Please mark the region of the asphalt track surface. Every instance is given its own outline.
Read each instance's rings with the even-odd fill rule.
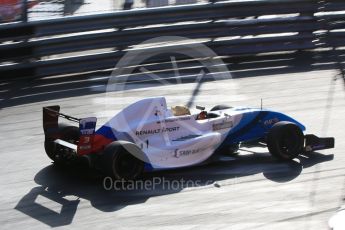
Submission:
[[[106,78],[84,77],[85,81],[61,81],[55,78],[25,81],[1,82],[2,106],[0,120],[0,147],[1,151],[0,172],[0,229],[44,229],[51,227],[74,229],[108,228],[117,229],[242,229],[328,229],[328,220],[343,203],[345,195],[345,129],[344,125],[345,103],[344,84],[342,80],[334,81],[335,70],[320,70],[304,72],[232,79],[208,82],[163,85],[159,83],[132,83],[118,93],[104,94]],[[151,189],[139,189],[132,191],[105,191],[101,175],[91,170],[79,169],[60,169],[54,166],[46,156],[43,147],[42,106],[60,104],[64,113],[80,117],[96,115],[99,119],[99,125],[106,121],[108,115],[120,110],[128,103],[144,97],[164,95],[170,105],[179,104],[204,105],[209,108],[216,104],[243,105],[259,107],[261,97],[263,101],[263,106],[289,114],[307,126],[307,132],[327,136],[335,136],[337,148],[318,152],[303,156],[290,163],[276,162],[264,148],[243,148],[236,160],[214,163],[209,165],[146,175],[147,179],[157,178],[171,184],[182,180],[195,182],[187,188],[177,185],[160,184]]]

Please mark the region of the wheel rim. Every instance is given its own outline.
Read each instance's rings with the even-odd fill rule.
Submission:
[[[141,164],[140,160],[135,157],[131,154],[126,153],[122,153],[115,162],[115,169],[117,176],[118,174],[121,179],[135,179],[140,173],[141,168]]]

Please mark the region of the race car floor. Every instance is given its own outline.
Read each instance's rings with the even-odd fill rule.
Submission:
[[[60,84],[54,83],[54,79],[35,81],[19,81],[12,85],[6,82],[0,83],[2,105],[0,120],[1,159],[0,164],[0,229],[44,229],[51,227],[66,229],[180,229],[314,229],[327,229],[329,219],[344,202],[345,194],[345,124],[344,120],[345,108],[345,88],[342,80],[334,81],[335,70],[324,70],[266,76],[232,79],[199,83],[176,84],[132,83],[120,91],[105,93],[107,78],[92,77],[84,79],[90,84],[84,87],[83,82],[74,83],[70,81]],[[108,191],[109,187],[104,188],[102,175],[95,171],[80,168],[62,169],[54,166],[44,153],[44,136],[42,126],[42,106],[59,104],[64,113],[78,117],[98,116],[98,125],[103,124],[111,114],[121,110],[125,105],[145,97],[166,95],[168,105],[178,104],[203,105],[209,109],[216,104],[241,105],[259,107],[263,98],[263,107],[283,112],[288,114],[305,124],[308,133],[314,133],[321,136],[334,136],[336,140],[336,148],[317,152],[301,157],[290,163],[276,162],[264,148],[242,148],[236,159],[186,169],[154,173],[144,176],[153,183],[145,188],[117,190],[114,186]]]

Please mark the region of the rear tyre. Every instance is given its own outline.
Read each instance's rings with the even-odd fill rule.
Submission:
[[[235,144],[229,145],[219,147],[216,151],[219,153],[223,155],[232,156],[237,156],[239,153],[240,143]]]
[[[144,168],[144,162],[138,158],[128,151],[128,148],[124,147],[120,142],[114,142],[108,145],[104,151],[101,162],[102,162],[102,168],[105,173],[110,176],[118,180],[124,180],[126,181],[138,179],[142,175]],[[131,144],[133,149],[137,149],[137,145]]]
[[[270,130],[267,137],[267,146],[271,154],[275,157],[281,160],[291,160],[295,158],[303,152],[304,138],[302,130],[295,124],[290,122],[276,122]]]
[[[228,147],[228,155],[233,156],[237,156],[239,153],[240,143],[236,144],[234,144]]]
[[[74,150],[68,148],[61,145],[56,144],[52,139],[46,137],[44,145],[47,156],[56,163],[60,165],[64,165],[71,161],[75,155],[75,154]],[[79,128],[74,126],[68,126],[61,124],[59,126],[59,135],[60,133],[59,139],[66,141],[73,144],[77,144],[79,140]]]
[[[210,111],[216,111],[221,110],[233,108],[231,106],[223,105],[217,105],[213,107]]]

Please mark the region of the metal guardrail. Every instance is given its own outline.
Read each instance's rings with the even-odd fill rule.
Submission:
[[[318,0],[257,0],[239,2],[227,2],[158,8],[126,11],[100,15],[74,17],[51,20],[0,25],[0,65],[0,76],[8,78],[15,77],[36,77],[93,71],[113,68],[125,52],[123,50],[151,38],[162,36],[181,36],[194,39],[204,39],[206,44],[219,55],[229,56],[234,55],[249,55],[261,53],[297,50],[313,49],[321,47],[345,46],[345,16],[345,2],[341,0],[324,0],[322,6]],[[326,42],[318,40],[318,33],[322,33],[326,28],[333,37]],[[83,52],[84,56],[67,57],[66,53]],[[181,49],[180,45],[174,45],[170,48],[173,52]],[[109,49],[106,53],[98,49]],[[274,17],[262,17],[268,15],[277,15]],[[329,24],[325,29],[324,20]],[[148,52],[155,48],[146,48]],[[91,54],[85,55],[89,50]],[[60,58],[55,59],[51,56]]]

